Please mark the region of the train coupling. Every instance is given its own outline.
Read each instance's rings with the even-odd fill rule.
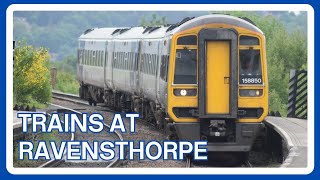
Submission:
[[[176,132],[176,131],[175,127],[173,123],[168,123],[167,125],[167,129],[171,132]]]
[[[222,136],[226,136],[227,129],[226,126],[225,120],[211,120],[210,123],[209,127],[207,128],[209,128],[209,132],[210,136],[220,137]]]

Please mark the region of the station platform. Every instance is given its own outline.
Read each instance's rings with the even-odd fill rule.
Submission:
[[[25,113],[23,112],[29,113],[31,112],[23,111],[18,111],[14,110],[13,113],[13,129],[20,128],[21,128],[22,124],[22,120],[19,118],[17,118],[17,114],[18,112],[21,113]],[[31,119],[29,117],[28,122],[29,125],[31,123]]]
[[[307,120],[293,118],[279,117],[274,117],[268,116],[265,121],[266,124],[271,127],[282,137],[288,151],[288,154],[281,167],[286,167],[290,168],[307,167],[308,153],[308,141],[307,124]]]
[[[13,132],[14,140],[18,140],[23,138],[27,135],[31,133],[28,130],[28,133],[23,133],[22,130],[22,119],[17,117],[17,113],[32,113],[29,111],[19,111],[13,110]],[[29,128],[27,129],[30,129],[31,124],[32,120],[31,118],[28,118],[28,126]],[[45,112],[36,112],[39,113],[44,113],[45,115]]]

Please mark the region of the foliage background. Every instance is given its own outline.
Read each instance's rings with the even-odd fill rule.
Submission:
[[[14,104],[26,104],[37,107],[41,104],[48,102],[51,98],[50,74],[49,73],[49,54],[46,48],[35,48],[32,46],[19,42],[14,52],[14,61],[13,84],[13,98]]]

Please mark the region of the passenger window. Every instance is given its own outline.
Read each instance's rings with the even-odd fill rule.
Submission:
[[[123,65],[122,59],[123,61],[122,57],[122,53],[120,51],[119,56],[119,63],[120,61],[119,65],[119,69],[122,69],[122,63]]]
[[[116,53],[114,53],[113,60],[113,67],[116,67]]]
[[[103,51],[100,51],[100,65],[102,68],[103,64],[103,60],[104,56]]]
[[[101,66],[101,51],[97,51],[98,55],[97,62],[97,66]]]
[[[103,64],[103,51],[100,51],[100,65],[102,68]]]
[[[128,57],[128,53],[125,53],[126,67],[127,71],[129,68],[129,62]]]
[[[133,66],[132,65],[134,60],[133,57],[133,53],[128,54],[130,55],[129,62],[130,62],[129,64],[129,68],[131,71]]]
[[[81,64],[82,60],[82,50],[78,49],[78,63]]]
[[[92,51],[90,50],[88,50],[88,60],[87,64],[90,65],[92,56]]]
[[[98,51],[95,51],[94,65],[95,66],[99,65],[98,64],[99,55]]]
[[[127,68],[127,62],[125,58],[126,58],[126,53],[123,53],[123,62],[124,64],[123,69],[126,70]]]
[[[92,56],[92,51],[89,51],[88,49],[88,60],[87,65],[90,65]]]
[[[135,53],[134,56],[135,63],[134,66],[134,70],[138,70],[139,58],[140,58],[138,53]]]
[[[125,71],[126,67],[125,54],[126,53],[122,52],[122,69],[124,69]]]
[[[92,56],[91,65],[94,66],[95,64],[96,55],[96,51],[92,51]]]
[[[86,52],[85,63],[87,66],[89,55],[88,50],[84,51]]]
[[[195,49],[178,49],[176,50],[175,69],[174,80],[174,84],[197,84],[196,72],[197,64],[196,58],[197,54],[197,50]]]
[[[118,66],[119,64],[118,68],[121,69],[122,65],[122,61],[121,52],[119,52],[118,55],[119,55],[118,60],[119,63]]]
[[[122,53],[120,51],[119,56],[119,63],[120,61],[119,65],[119,69],[122,69]]]
[[[103,53],[103,60],[104,66],[107,66],[108,64],[108,52],[106,51],[104,52]]]
[[[166,65],[165,69],[166,67],[165,72],[165,80],[167,83],[168,79],[168,74],[169,62],[169,58],[170,60],[169,55],[167,55],[165,59],[165,67]]]
[[[116,68],[121,69],[121,54],[119,51],[117,54],[117,63],[118,61],[117,65],[118,67]]]
[[[89,65],[90,56],[90,52],[91,51],[87,50],[87,56],[86,65]]]
[[[160,64],[161,62],[160,67],[160,77],[163,81],[164,80],[165,72],[165,60],[164,62],[165,58],[164,60],[165,56],[163,55],[162,54],[161,59]]]
[[[149,57],[147,53],[146,56],[146,62],[145,66],[146,64],[146,70],[145,68],[147,75],[149,71]]]
[[[148,55],[146,54],[145,66],[146,70],[145,68],[145,73],[149,74],[148,73],[148,66],[149,64]]]
[[[158,63],[157,64],[158,60],[157,55],[154,55],[154,63],[153,70],[153,74],[156,75],[156,73],[157,67],[156,67]]]
[[[144,55],[144,62],[143,60],[144,66],[144,73],[147,73],[147,57],[145,53]]]
[[[149,73],[151,76],[152,72],[152,55],[149,54]]]
[[[126,53],[123,53],[124,67],[125,70],[127,70],[127,66]]]
[[[86,64],[87,56],[87,50],[84,50],[84,59],[83,64]]]
[[[105,66],[106,65],[105,60],[106,62],[106,52],[102,51],[102,66]]]
[[[116,68],[121,69],[121,54],[119,51],[117,54],[117,63],[118,61],[117,65],[118,67]]]
[[[154,74],[153,73],[153,66],[154,62],[153,59],[153,55],[150,55],[150,75]]]
[[[81,50],[80,64],[83,64],[85,57],[85,50]]]
[[[127,70],[131,69],[130,68],[130,53],[127,53],[127,57],[126,55],[127,59]]]
[[[148,69],[148,62],[147,55],[146,53],[144,62],[145,64],[145,72],[147,75]]]
[[[239,52],[240,58],[240,84],[262,84],[262,76],[261,65],[260,50],[256,50],[250,49],[252,50],[240,50],[240,54]]]
[[[93,56],[94,58],[93,53],[94,55],[93,51],[91,51],[90,64],[91,67],[93,64],[93,58],[94,60]]]
[[[100,65],[99,60],[100,62],[100,51],[97,51],[96,53],[97,55],[95,56],[97,56],[95,61],[96,61],[95,65],[98,66]]]

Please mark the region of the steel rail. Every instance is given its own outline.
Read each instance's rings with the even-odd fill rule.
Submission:
[[[64,154],[62,159],[60,160],[56,160],[54,159],[47,162],[39,166],[39,168],[49,167],[53,167],[57,166],[61,163],[65,161],[66,153],[66,151],[64,151]],[[73,112],[79,114],[83,114],[80,112],[66,107],[51,103],[46,103],[49,105],[53,106]],[[119,156],[118,156],[105,168],[115,167],[119,162]],[[120,141],[122,141],[124,140],[121,134],[117,131],[115,131],[115,134]],[[107,127],[109,129],[111,128],[108,124],[104,123],[103,123],[105,127]],[[74,133],[72,133],[71,141],[74,141],[74,137],[75,137]]]
[[[63,153],[63,155],[62,159],[58,160],[54,159],[48,161],[37,167],[40,168],[51,167],[55,167],[59,165],[61,163],[65,161],[66,153],[66,149]],[[75,133],[71,133],[71,136],[70,141],[74,141],[75,135]],[[47,116],[51,116],[51,114],[46,113]],[[60,121],[63,123],[64,123],[64,121]]]

